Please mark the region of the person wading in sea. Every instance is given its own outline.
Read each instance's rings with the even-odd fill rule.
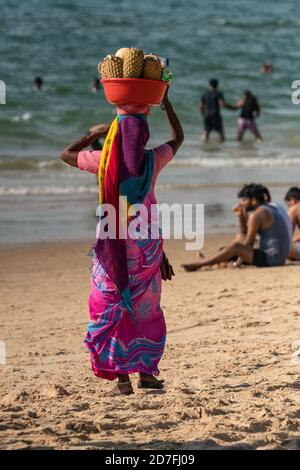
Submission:
[[[254,135],[258,141],[262,141],[262,136],[258,128],[256,122],[256,118],[260,117],[260,106],[258,100],[254,94],[250,90],[246,90],[242,98],[236,104],[236,109],[241,109],[239,118],[238,116],[237,125],[238,132],[237,135],[237,140],[241,142],[243,139],[244,134],[246,130],[250,130]]]
[[[209,140],[210,134],[213,130],[219,134],[220,142],[225,142],[225,135],[221,113],[220,109],[225,108],[231,110],[237,109],[226,102],[223,94],[218,88],[218,80],[214,79],[210,79],[208,90],[202,95],[200,107],[200,111],[203,116],[204,120],[204,133],[202,137],[203,142],[207,143]]]

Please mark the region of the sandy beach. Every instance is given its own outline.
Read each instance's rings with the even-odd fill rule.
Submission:
[[[6,343],[7,352],[6,365],[1,365],[0,422],[1,449],[278,449],[300,449],[300,410],[299,406],[300,366],[292,362],[291,344],[300,338],[299,266],[291,265],[281,268],[225,270],[216,269],[194,273],[184,273],[180,267],[181,262],[194,259],[196,253],[184,252],[183,241],[172,241],[165,244],[166,251],[175,268],[176,276],[172,282],[164,284],[162,303],[168,326],[168,341],[161,365],[161,378],[165,379],[165,391],[138,391],[134,377],[135,394],[128,397],[104,398],[101,394],[113,385],[93,377],[83,339],[88,319],[87,300],[89,289],[89,243],[20,245],[0,248],[1,268],[0,339]],[[210,254],[229,237],[220,235],[206,237],[204,252]]]

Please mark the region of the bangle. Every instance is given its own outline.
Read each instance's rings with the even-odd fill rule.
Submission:
[[[164,111],[166,111],[169,106],[169,108],[172,107],[171,103],[169,102],[166,104],[162,102],[160,105],[161,109]]]

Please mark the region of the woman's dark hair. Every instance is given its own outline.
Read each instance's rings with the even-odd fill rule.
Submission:
[[[251,90],[245,90],[244,92],[245,100],[243,108],[249,110],[249,112],[254,111],[258,112],[259,110],[259,106],[258,101],[256,97],[252,92]]]
[[[218,87],[218,80],[216,79],[211,79],[209,82],[210,86],[215,89],[219,88]]]
[[[43,80],[42,77],[38,76],[36,77],[35,78],[34,83],[37,85],[41,85],[43,84]]]
[[[250,183],[252,184],[247,184],[243,186],[241,190],[238,193],[238,198],[255,198],[262,204],[266,202],[270,202],[271,198],[268,188],[267,188],[260,184]]]
[[[285,201],[288,201],[293,198],[300,201],[300,188],[296,187],[291,187],[288,191],[285,196]]]

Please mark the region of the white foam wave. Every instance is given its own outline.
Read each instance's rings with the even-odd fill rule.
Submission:
[[[60,186],[34,186],[30,187],[22,186],[18,186],[16,187],[0,187],[0,197],[7,196],[25,196],[36,195],[34,196],[43,195],[57,195],[80,194],[94,194],[98,193],[98,186],[68,186],[64,187]]]
[[[173,166],[178,167],[199,167],[208,168],[231,167],[278,167],[295,166],[300,165],[300,158],[295,157],[293,158],[289,157],[285,158],[281,157],[271,158],[273,157],[265,158],[250,157],[248,158],[216,158],[182,159],[175,159],[172,163]]]
[[[33,170],[54,169],[58,170],[65,169],[65,165],[61,161],[57,159],[49,160],[45,160],[39,161],[28,158],[12,159],[7,158],[5,159],[0,159],[0,170]]]
[[[26,112],[21,115],[17,115],[12,117],[11,120],[12,122],[29,121],[31,119],[32,115],[30,112]]]
[[[208,168],[231,167],[281,167],[300,165],[300,157],[288,155],[283,155],[281,152],[280,156],[254,157],[225,157],[211,157],[189,158],[175,158],[170,165],[177,167],[197,167]],[[0,159],[0,170],[42,170],[46,169],[61,170],[66,170],[66,166],[58,159],[40,161],[31,159],[3,160]]]

